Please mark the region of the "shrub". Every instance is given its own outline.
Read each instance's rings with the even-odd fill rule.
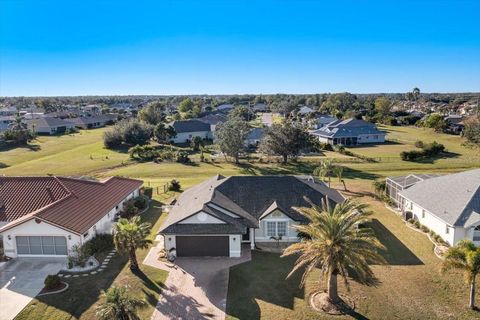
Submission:
[[[149,198],[152,199],[153,193],[153,188],[148,186],[143,188],[143,194]]]
[[[424,232],[427,233],[430,231],[426,226],[421,225],[420,229]]]
[[[422,158],[434,156],[439,154],[445,151],[445,148],[443,144],[438,143],[435,141],[431,143],[426,144],[421,141],[416,141],[414,146],[422,148],[422,151],[415,150],[409,151],[404,151],[400,153],[401,159],[405,161],[414,161]]]
[[[45,289],[50,290],[56,288],[60,285],[61,282],[59,276],[57,275],[49,275],[45,278],[44,283]]]
[[[104,140],[104,144],[106,148],[110,149],[117,148],[121,146],[123,140],[121,132],[111,129],[113,130],[105,131],[103,136]]]
[[[419,159],[424,156],[422,151],[413,150],[411,151],[402,151],[400,154],[401,159],[405,161],[414,161]]]
[[[134,199],[134,203],[135,207],[136,207],[141,210],[146,208],[147,206],[147,199],[145,197],[139,196]]]
[[[423,141],[419,140],[418,139],[415,143],[415,147],[419,148],[423,148],[424,145]]]
[[[150,125],[141,122],[137,119],[127,119],[118,122],[112,129],[104,133],[104,145],[108,148],[113,148],[118,147],[124,144],[131,146],[138,145],[143,145],[147,144],[152,134],[152,129]]]
[[[130,158],[142,161],[154,160],[153,159],[158,157],[159,156],[159,152],[155,147],[151,146],[144,146],[136,145],[128,150],[130,157]]]
[[[177,192],[181,190],[181,185],[179,181],[174,179],[172,179],[168,187],[169,191],[173,191]]]
[[[188,153],[184,151],[178,151],[176,154],[176,162],[181,163],[189,163],[190,161],[190,159]]]
[[[123,207],[123,209],[120,215],[123,218],[130,218],[134,216],[138,213],[139,209],[136,207],[133,199],[129,199],[131,200],[126,201]]]
[[[105,252],[111,250],[113,247],[113,236],[110,234],[97,234],[97,235],[83,244],[82,249],[87,256],[91,256],[96,254],[100,252]]]

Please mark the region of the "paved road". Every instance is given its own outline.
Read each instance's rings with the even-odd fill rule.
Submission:
[[[10,261],[0,269],[0,320],[9,320],[14,319],[17,314],[40,292],[44,285],[44,281],[47,275],[52,274],[57,274],[60,269],[65,266],[66,260],[63,258],[18,258]]]
[[[175,319],[194,320],[201,319],[225,319],[225,312],[229,274],[229,268],[234,265],[247,261],[251,259],[250,250],[246,250],[241,258],[177,258],[175,267],[169,267],[164,263],[157,260],[159,250],[161,243],[150,251],[144,262],[146,264],[160,269],[167,270],[169,274],[155,310],[152,316],[152,320]]]

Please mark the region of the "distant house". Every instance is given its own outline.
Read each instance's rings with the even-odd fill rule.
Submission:
[[[234,108],[234,105],[232,104],[222,104],[218,106],[217,105],[217,110],[227,112]]]
[[[16,118],[15,116],[0,116],[0,132],[6,131],[11,125],[11,124],[15,122]]]
[[[17,108],[15,107],[3,107],[1,108],[0,109],[0,116],[13,116],[18,113]]]
[[[174,143],[186,143],[190,142],[193,138],[197,136],[203,139],[213,139],[213,136],[210,124],[194,119],[196,120],[181,120],[173,121],[170,125],[174,128],[176,132],[176,136],[170,140]]]
[[[362,144],[377,143],[381,143],[385,142],[386,133],[377,129],[375,124],[353,118],[343,120],[337,120],[311,133],[318,138],[321,143],[327,143],[333,145],[339,145],[352,146]]]
[[[399,192],[401,208],[404,218],[417,220],[423,225],[440,236],[450,245],[454,245],[461,240],[466,239],[473,241],[477,246],[480,245],[480,169],[476,169],[459,173],[440,176],[419,181],[410,187]]]
[[[311,108],[307,106],[303,106],[299,108],[298,113],[298,114],[305,115],[309,114],[314,112],[315,111]]]
[[[314,129],[319,129],[339,119],[331,115],[325,114],[317,114],[310,122],[310,127]]]
[[[62,134],[68,131],[75,129],[75,125],[71,122],[64,120],[56,118],[50,118],[46,118],[30,119],[26,120],[27,125],[29,129],[39,134],[48,134],[46,135]]]
[[[226,115],[222,113],[211,113],[199,118],[198,119],[198,120],[208,124],[211,126],[211,130],[212,132],[215,131],[216,126],[219,124],[226,122],[228,118],[227,115]]]
[[[107,125],[115,123],[117,120],[117,116],[113,114],[103,114],[99,115],[95,115],[87,117],[81,117],[66,119],[66,121],[74,124],[76,128],[83,129],[89,129],[103,127]]]
[[[258,145],[265,134],[265,129],[263,128],[252,128],[250,132],[248,134],[245,140],[245,145],[248,147],[254,147],[258,146]]]
[[[464,118],[460,115],[449,115],[445,117],[444,118],[444,119],[448,125],[447,131],[454,134],[459,134],[463,131],[464,127],[463,122]]]
[[[301,176],[238,176],[226,177],[217,175],[183,192],[170,210],[166,219],[160,228],[160,234],[164,236],[164,246],[167,251],[174,250],[178,256],[215,256],[240,257],[243,250],[253,250],[256,243],[295,242],[299,241],[298,233],[292,226],[308,223],[308,219],[299,213],[294,208],[311,206],[306,198],[318,205],[327,200],[333,208],[336,204],[344,202],[344,198],[338,191],[329,188],[326,184],[311,177]]]
[[[100,113],[101,107],[99,105],[93,104],[91,105],[87,105],[82,108],[83,110],[84,111],[88,113],[94,113],[92,114],[99,113]]]
[[[268,107],[267,104],[263,103],[256,103],[252,108],[253,112],[266,112],[268,111]]]
[[[99,233],[111,233],[113,222],[127,200],[138,197],[143,181],[116,177],[101,181],[62,177],[8,177],[0,176],[0,236],[3,240],[5,255],[12,257],[66,257],[75,245],[81,245]]]

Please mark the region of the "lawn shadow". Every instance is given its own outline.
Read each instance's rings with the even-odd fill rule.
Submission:
[[[252,251],[252,260],[237,266],[231,267],[230,272],[228,291],[228,296],[226,309],[227,315],[242,319],[250,319],[255,320],[261,318],[261,310],[256,300],[260,300],[292,310],[294,309],[294,303],[295,299],[305,299],[305,293],[304,288],[299,286],[303,270],[299,270],[287,279],[287,276],[291,270],[295,261],[295,257],[290,257],[280,258],[280,255],[275,253]]]
[[[343,177],[347,179],[353,179],[370,180],[374,180],[379,178],[380,176],[376,174],[351,168],[352,167],[345,167],[345,169],[343,173]]]
[[[19,145],[9,144],[0,144],[0,152],[13,150],[14,149],[23,149],[36,152],[41,150],[41,146],[36,144]]]
[[[7,168],[10,166],[2,162],[0,162],[0,169]]]
[[[424,263],[406,246],[389,230],[377,219],[373,219],[368,225],[373,229],[377,237],[381,243],[385,246],[385,250],[382,251],[381,254],[389,265],[423,265]]]
[[[260,165],[256,165],[249,163],[243,163],[236,165],[239,169],[240,173],[248,175],[311,175],[315,169],[319,164],[314,162],[292,161],[285,164],[276,164],[273,166],[270,165],[266,166]]]
[[[446,159],[457,158],[461,155],[459,154],[454,152],[450,152],[446,151],[448,152],[443,152],[440,154],[433,156],[429,157],[421,158],[415,161],[413,161],[411,162],[427,164],[431,164],[435,163],[435,161],[442,159]]]

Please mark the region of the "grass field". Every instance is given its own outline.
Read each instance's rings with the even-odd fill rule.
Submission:
[[[439,260],[432,254],[432,245],[425,236],[406,228],[401,219],[370,197],[372,179],[416,172],[453,172],[480,167],[480,151],[462,147],[462,137],[434,133],[430,130],[405,127],[382,127],[389,132],[388,138],[396,142],[381,145],[349,148],[355,153],[379,159],[372,163],[332,152],[327,152],[322,156],[299,157],[298,161],[283,165],[276,162],[264,163],[255,160],[237,165],[219,159],[214,163],[203,163],[198,161],[198,154],[193,156],[194,163],[189,165],[167,162],[157,164],[152,162],[139,163],[128,160],[128,154],[104,149],[101,137],[104,129],[85,131],[70,136],[50,137],[41,137],[31,147],[0,151],[0,174],[13,175],[87,175],[99,177],[118,175],[143,179],[146,185],[155,187],[154,195],[157,201],[166,201],[176,194],[163,192],[163,185],[173,179],[178,179],[184,189],[216,174],[239,175],[310,174],[323,158],[333,158],[347,168],[344,177],[349,191],[348,195],[370,203],[375,211],[375,229],[388,250],[385,254],[390,266],[374,267],[381,284],[376,287],[363,287],[353,283],[351,295],[358,305],[356,319],[471,319],[478,315],[466,312],[468,292],[460,274],[439,275]],[[310,310],[305,300],[316,285],[316,274],[310,278],[305,290],[298,288],[298,277],[285,282],[284,278],[293,261],[270,254],[255,254],[253,261],[235,268],[231,273],[227,311],[232,318],[249,319],[286,319],[290,318],[307,319],[321,318]],[[130,274],[125,258],[116,258],[113,269],[88,283],[71,279],[72,288],[60,299],[52,295],[37,299],[21,313],[18,319],[91,319],[101,290],[114,283],[128,283],[149,300],[149,309],[142,311],[142,318],[148,318],[166,275],[144,266],[145,277]],[[434,140],[445,145],[451,155],[445,158],[431,159],[421,162],[405,162],[398,157],[401,151],[414,149],[415,140],[430,142]],[[145,217],[158,228],[163,218],[158,209]],[[140,251],[139,260],[143,259],[147,251]],[[333,179],[333,186],[339,184]]]

